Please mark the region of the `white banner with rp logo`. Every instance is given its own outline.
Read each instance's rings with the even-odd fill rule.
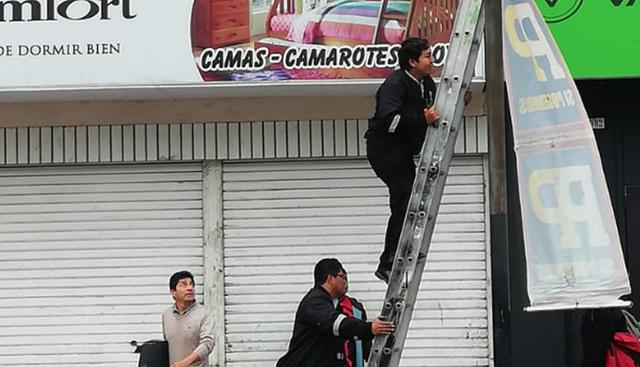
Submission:
[[[589,120],[574,82],[550,33],[533,0],[503,0],[503,26],[505,71],[513,125],[525,247],[528,294],[532,311],[540,310],[607,307],[620,305],[619,297],[631,292],[614,216],[595,140]]]

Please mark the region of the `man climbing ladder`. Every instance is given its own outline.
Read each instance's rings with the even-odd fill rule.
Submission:
[[[389,282],[382,310],[382,317],[393,322],[396,327],[394,334],[375,337],[368,367],[398,367],[426,260],[427,255],[461,119],[465,94],[470,84],[484,26],[483,0],[461,0],[454,24],[448,58],[443,71],[433,108],[427,99],[431,90],[425,80],[428,72],[411,73],[412,69],[428,70],[430,63],[419,60],[428,55],[421,50],[419,58],[409,58],[409,71],[400,71],[393,74],[381,89],[393,78],[402,79],[406,73],[407,88],[388,95],[390,102],[383,102],[378,98],[385,93],[377,92],[378,106],[367,133],[369,158],[377,174],[389,185],[392,207],[392,214],[387,231],[388,238],[393,219],[404,218],[398,239],[389,238],[389,242],[385,241],[385,250],[375,276]],[[397,178],[379,174],[381,161],[386,168],[396,163],[386,162],[389,154],[396,154],[388,147],[372,152],[383,143],[376,141],[381,135],[386,137],[386,143],[395,142],[394,148],[402,150],[405,174],[403,180],[410,179],[413,166],[412,155],[416,144],[411,144],[411,139],[418,139],[418,147],[422,139],[421,133],[427,122],[432,125],[424,143],[411,191],[407,193],[406,185],[393,192],[391,182]],[[397,211],[403,204],[406,199],[406,213]],[[408,94],[408,103],[402,103]],[[394,255],[392,262],[385,260]]]
[[[391,74],[379,88],[376,94],[376,108],[374,116],[369,120],[369,128],[365,136],[367,140],[367,157],[375,173],[387,186],[389,191],[391,215],[388,221],[384,246],[375,275],[383,281],[388,282],[401,231],[415,176],[415,167],[413,156],[419,154],[427,129],[427,124],[434,124],[439,117],[434,105],[436,90],[436,84],[430,76],[432,61],[432,57],[429,43],[425,39],[410,38],[403,42],[398,52],[400,69]]]
[[[434,125],[439,118],[438,112],[434,106],[436,91],[436,84],[430,76],[433,60],[428,40],[416,38],[409,38],[403,42],[398,52],[398,56],[400,69],[391,74],[379,88],[376,94],[376,108],[374,116],[369,120],[369,128],[365,136],[367,140],[367,157],[375,173],[389,188],[391,214],[387,227],[384,246],[375,275],[380,279],[387,283],[389,278],[414,180],[416,168],[413,157],[419,155],[423,144],[428,125]],[[471,93],[467,90],[464,100],[466,105],[471,101]]]

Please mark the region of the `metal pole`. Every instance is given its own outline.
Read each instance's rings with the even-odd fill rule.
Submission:
[[[485,3],[486,24],[485,29],[485,39],[486,103],[489,127],[489,186],[490,213],[492,302],[494,367],[511,367],[510,292],[508,224],[507,217],[506,166],[505,97],[502,31],[502,4],[500,0],[490,0]]]

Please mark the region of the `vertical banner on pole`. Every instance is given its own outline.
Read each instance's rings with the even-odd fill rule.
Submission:
[[[513,126],[525,247],[528,293],[530,301],[529,311],[557,309],[604,307],[617,305],[619,297],[631,292],[614,216],[598,150],[588,117],[577,89],[559,50],[533,0],[503,0],[503,29],[505,74]]]

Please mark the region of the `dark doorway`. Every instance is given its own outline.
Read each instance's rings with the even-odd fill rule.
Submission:
[[[631,288],[632,286],[633,314],[640,315],[640,286],[640,268],[636,265],[640,264],[640,185],[630,185],[625,187],[625,212],[627,248],[626,258],[627,268],[630,274]]]

